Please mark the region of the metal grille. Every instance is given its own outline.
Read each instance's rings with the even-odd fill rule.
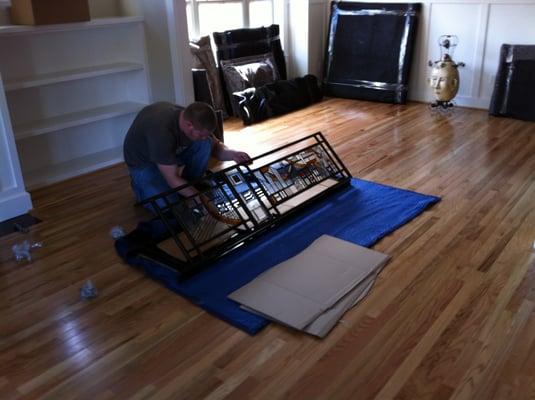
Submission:
[[[167,265],[186,276],[243,244],[262,232],[273,227],[308,204],[336,189],[349,183],[351,175],[322,134],[319,132],[253,158],[251,165],[237,165],[214,173],[193,184],[198,191],[199,195],[186,198],[177,193],[189,185],[179,187],[145,200],[142,204],[150,204],[167,229],[179,253],[172,256],[168,252],[162,257]],[[158,258],[159,250],[151,253],[151,258]]]

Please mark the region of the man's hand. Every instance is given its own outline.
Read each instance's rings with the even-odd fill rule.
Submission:
[[[247,153],[240,151],[233,150],[229,150],[229,156],[232,161],[234,161],[239,164],[242,163],[248,164],[252,162],[250,157]]]
[[[167,165],[157,164],[157,166],[160,171],[168,184],[172,188],[176,188],[184,185],[188,183],[188,181],[181,177],[184,167],[178,167],[175,165]],[[194,187],[190,185],[177,192],[186,198],[191,197],[198,195],[198,191]]]
[[[248,164],[252,162],[251,157],[246,153],[241,151],[229,149],[224,143],[214,138],[213,145],[213,150],[212,155],[217,159],[221,161],[234,161],[239,164],[242,163]]]

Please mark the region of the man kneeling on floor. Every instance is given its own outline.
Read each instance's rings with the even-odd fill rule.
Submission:
[[[136,117],[125,138],[124,145],[124,158],[129,170],[132,187],[138,201],[145,199],[201,178],[207,169],[211,155],[222,162],[232,160],[238,163],[250,162],[250,156],[245,152],[229,149],[213,135],[217,125],[217,119],[214,111],[207,103],[195,102],[184,108],[168,102],[158,102],[142,109]],[[192,185],[178,192],[185,197],[194,196],[199,193]]]

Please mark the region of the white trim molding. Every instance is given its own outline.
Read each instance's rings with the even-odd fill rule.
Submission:
[[[7,220],[26,213],[32,209],[31,197],[29,193],[25,191],[17,191],[19,192],[9,193],[0,192],[0,222]]]
[[[31,197],[25,189],[18,156],[6,101],[1,74],[0,77],[0,222],[28,212],[32,207]]]
[[[186,106],[194,100],[193,81],[191,69],[193,62],[189,45],[187,24],[186,7],[184,0],[166,0],[166,5],[168,21],[169,42],[174,86],[175,98],[176,103]]]

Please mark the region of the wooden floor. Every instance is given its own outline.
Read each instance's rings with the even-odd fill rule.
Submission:
[[[134,207],[126,169],[120,165],[32,192],[36,216],[44,220],[27,235],[15,234],[0,239],[0,399],[37,398],[62,399],[222,398],[249,399],[535,399],[535,251],[531,250],[535,236],[535,123],[489,117],[484,111],[459,109],[449,118],[433,116],[424,104],[401,106],[333,99],[301,111],[244,129],[237,121],[226,123],[227,143],[255,154],[321,129],[355,176],[442,197],[442,201],[373,247],[393,257],[368,297],[347,315],[324,341],[272,324],[253,338],[214,317],[122,263],[115,253],[109,229],[118,224],[130,231],[145,212]],[[17,264],[12,260],[10,246],[27,238],[44,241],[33,263]],[[96,300],[80,301],[78,288],[90,277],[101,292]]]

